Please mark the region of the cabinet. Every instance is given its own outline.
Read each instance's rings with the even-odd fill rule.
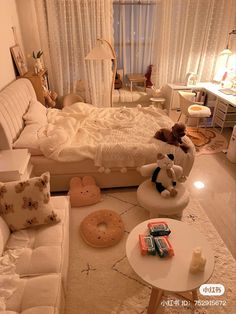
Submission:
[[[214,118],[213,125],[221,127],[221,133],[224,127],[234,127],[232,126],[236,125],[236,107],[235,107],[228,103],[223,101],[220,99],[218,99],[215,113]]]
[[[187,85],[189,86],[178,84],[166,84],[162,89],[164,96],[166,99],[165,106],[168,110],[168,111],[172,110],[176,110],[180,109],[179,99],[179,95],[178,92],[181,91],[187,91],[192,92],[190,91],[195,90],[202,89],[197,86],[193,85]]]
[[[22,78],[26,78],[30,80],[34,88],[36,95],[38,101],[45,105],[44,91],[44,87],[48,90],[49,90],[48,75],[48,73],[46,69],[42,71],[41,70],[38,74],[34,74],[36,73],[30,71],[23,75]]]

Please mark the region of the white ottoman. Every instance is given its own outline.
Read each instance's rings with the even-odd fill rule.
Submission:
[[[159,108],[164,109],[163,106],[164,108],[164,104],[166,100],[165,98],[155,97],[151,97],[150,100],[152,103],[157,105],[157,107],[161,107]]]
[[[177,196],[168,198],[163,198],[157,190],[155,185],[150,179],[145,181],[138,187],[137,192],[137,198],[140,205],[144,208],[150,211],[150,218],[165,217],[169,217],[179,219],[181,219],[183,210],[187,205],[189,201],[189,192],[185,188],[183,184],[177,183],[176,187],[178,191]]]

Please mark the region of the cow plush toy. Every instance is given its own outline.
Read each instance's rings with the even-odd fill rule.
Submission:
[[[176,185],[177,181],[182,182],[187,179],[183,176],[183,171],[182,167],[174,164],[174,154],[167,154],[157,153],[157,163],[154,163],[142,166],[140,169],[141,174],[144,176],[151,176],[151,180],[155,185],[157,190],[161,195],[162,197],[167,198],[176,196],[178,192]]]

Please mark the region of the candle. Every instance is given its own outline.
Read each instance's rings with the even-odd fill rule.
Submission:
[[[204,271],[205,266],[206,262],[206,258],[202,255],[202,251],[201,247],[197,247],[193,250],[192,257],[190,265],[190,272],[195,273],[200,271]]]

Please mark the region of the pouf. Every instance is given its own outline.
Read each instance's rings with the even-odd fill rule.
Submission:
[[[101,248],[108,247],[112,246],[116,244],[120,241],[124,234],[124,225],[122,220],[120,216],[115,212],[111,210],[104,209],[100,210],[94,212],[90,214],[81,222],[80,227],[80,233],[84,241],[88,244],[93,247]]]
[[[189,201],[189,192],[185,188],[183,184],[177,182],[176,189],[178,190],[178,194],[174,197],[167,198],[163,198],[160,194],[156,189],[155,185],[150,179],[145,181],[138,187],[137,194],[137,198],[140,205],[144,208],[150,211],[150,218],[165,217],[169,217],[174,218],[181,219],[183,210],[187,205]]]

